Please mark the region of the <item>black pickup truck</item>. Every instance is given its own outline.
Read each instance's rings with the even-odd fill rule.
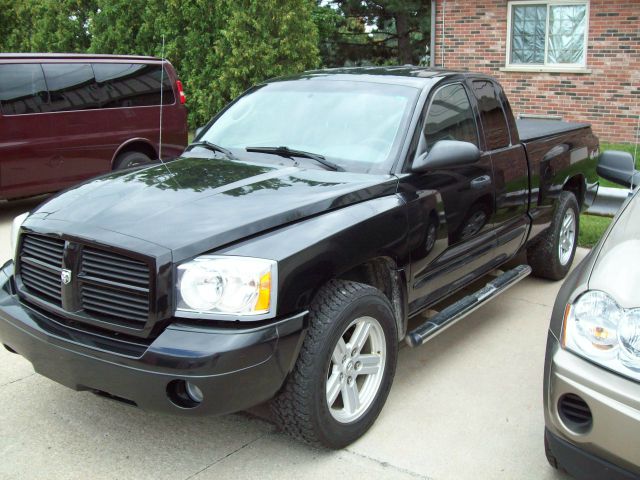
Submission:
[[[580,210],[591,204],[597,191],[598,142],[588,125],[536,120],[516,121],[501,86],[488,75],[407,67],[317,70],[257,85],[228,106],[205,126],[181,157],[172,162],[106,175],[57,195],[14,222],[15,257],[0,272],[0,339],[6,348],[27,358],[39,373],[76,390],[85,390],[143,408],[188,415],[219,414],[241,410],[270,400],[276,422],[288,433],[307,442],[338,448],[353,442],[372,425],[382,408],[393,381],[400,340],[418,346],[531,272],[555,280],[567,274],[575,252]],[[428,316],[424,313],[492,271],[491,282]],[[525,250],[529,263],[504,271],[497,269]]]

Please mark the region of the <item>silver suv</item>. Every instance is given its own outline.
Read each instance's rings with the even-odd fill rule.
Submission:
[[[625,203],[600,242],[564,282],[554,305],[547,342],[544,381],[545,425],[545,449],[550,465],[580,479],[640,479],[640,195],[637,188]],[[597,171],[603,177],[627,186],[633,186],[640,178],[640,173],[635,171],[631,155],[620,152],[604,152]]]

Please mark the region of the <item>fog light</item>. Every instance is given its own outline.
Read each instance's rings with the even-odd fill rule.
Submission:
[[[203,393],[199,387],[190,382],[186,382],[186,383],[185,387],[187,395],[191,398],[190,399],[197,403],[201,403],[203,400]]]
[[[173,403],[177,406],[183,408],[194,408],[199,406],[203,400],[203,393],[201,389],[195,385],[185,380],[174,380],[168,383],[166,390],[167,394],[172,403]]]

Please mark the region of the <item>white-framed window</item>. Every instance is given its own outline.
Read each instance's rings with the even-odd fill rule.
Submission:
[[[589,10],[589,0],[528,0],[526,1],[512,1],[508,3],[506,70],[563,71],[586,71]]]

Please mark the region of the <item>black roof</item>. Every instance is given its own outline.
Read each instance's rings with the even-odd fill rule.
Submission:
[[[411,86],[419,88],[429,85],[446,77],[459,75],[466,76],[470,72],[406,65],[404,66],[392,66],[382,67],[378,66],[364,67],[346,67],[316,70],[307,71],[297,75],[276,78],[270,81],[302,80],[303,79],[312,80],[316,79],[331,80],[372,81],[380,83],[388,83]]]

